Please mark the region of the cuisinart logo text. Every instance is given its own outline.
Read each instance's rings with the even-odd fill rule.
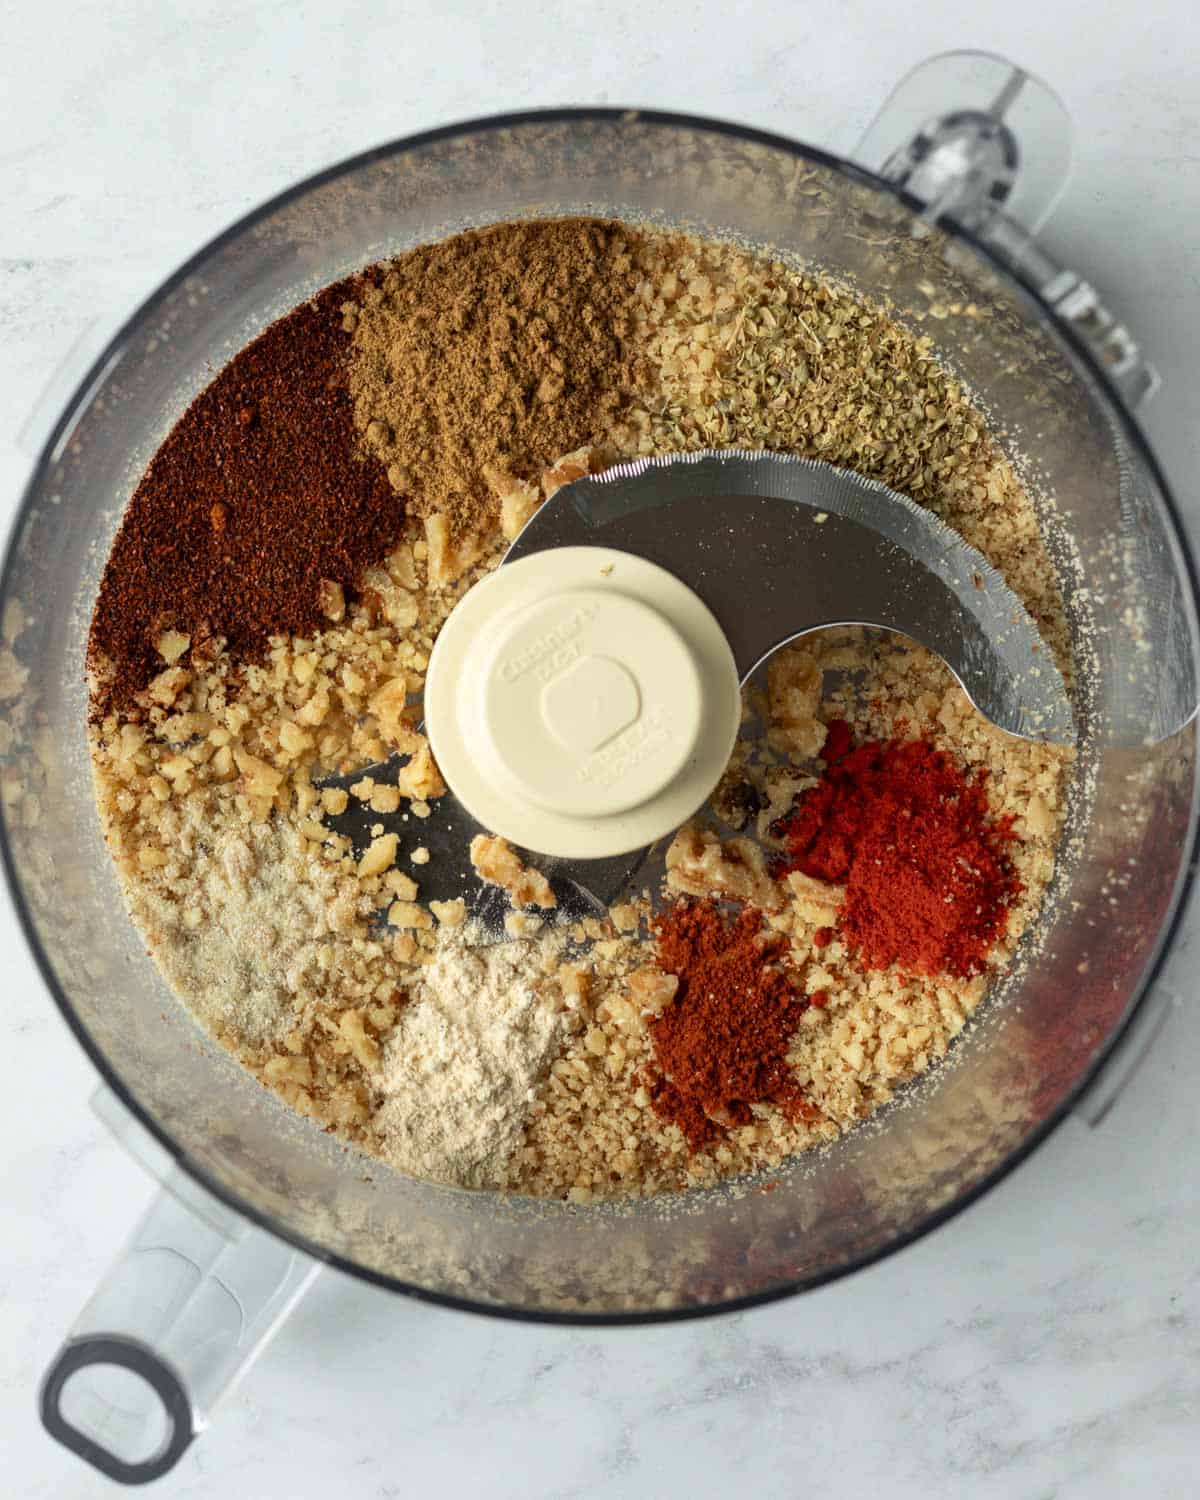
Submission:
[[[537,679],[545,685],[579,656],[578,635],[596,614],[595,605],[581,605],[566,618],[518,652],[504,660],[499,667],[499,675],[502,681],[511,684],[530,671],[537,669]]]
[[[659,706],[646,713],[634,724],[589,758],[576,772],[576,779],[606,788],[613,786],[638,765],[659,751],[670,742],[672,736],[663,711]]]

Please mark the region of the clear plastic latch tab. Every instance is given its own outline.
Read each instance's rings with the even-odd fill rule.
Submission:
[[[1035,240],[1064,191],[1070,172],[1072,128],[1064,105],[1045,83],[1004,58],[986,52],[957,51],[928,58],[903,78],[872,122],[854,155],[859,163],[898,188],[916,205],[922,222],[958,228],[973,235],[1033,289],[1088,350],[1130,408],[1140,404],[1158,389],[1159,376],[1143,357],[1137,341],[1085,279],[1057,263]]]

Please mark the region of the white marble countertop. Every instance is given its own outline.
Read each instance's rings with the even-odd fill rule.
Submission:
[[[1192,1497],[1200,1455],[1200,1335],[1197,1254],[1200,1010],[1187,1007],[1098,1131],[1070,1121],[1018,1173],[953,1224],[884,1264],[816,1294],[757,1312],[663,1329],[598,1333],[512,1326],[418,1306],[328,1273],[160,1493],[196,1500],[376,1500],[424,1492],[505,1497],[842,1493],[1050,1500]],[[471,115],[556,102],[616,102],[678,108],[743,120],[848,152],[897,75],[925,55],[955,45],[993,47],[1040,71],[1062,94],[1078,128],[1076,174],[1049,241],[1107,292],[1156,359],[1166,384],[1144,419],[1193,521],[1198,520],[1195,376],[1200,338],[1200,80],[1194,0],[996,0],[822,5],[598,0],[589,5],[274,3],[108,0],[104,7],[45,1],[6,8],[0,79],[7,123],[0,163],[0,519],[7,521],[25,465],[13,435],[79,333],[93,318],[110,323],[197,245],[257,201],[312,170],[388,137]],[[93,1074],[44,995],[6,903],[0,911],[0,987],[7,1019],[0,1107],[0,1491],[19,1500],[78,1500],[108,1486],[43,1436],[33,1412],[36,1378],[152,1189],[87,1109]],[[1172,981],[1187,994],[1198,976],[1184,954]]]

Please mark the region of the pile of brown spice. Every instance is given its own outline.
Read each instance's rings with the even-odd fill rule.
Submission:
[[[380,470],[357,455],[345,371],[348,341],[337,311],[355,283],[344,281],[290,312],[243,350],[193,402],[157,452],[132,497],[108,558],[91,623],[88,651],[97,713],[111,707],[136,715],[136,699],[163,668],[221,637],[237,659],[261,659],[271,635],[302,636],[327,620],[333,598],[352,592],[364,569],[384,559],[402,532],[406,512]]]
[[[356,425],[370,452],[384,462],[391,483],[419,516],[445,515],[456,537],[494,528],[497,512],[496,483],[534,478],[562,455],[597,441],[638,381],[639,364],[627,342],[640,276],[633,264],[629,229],[611,221],[581,218],[504,224],[415,249],[384,268],[377,284],[343,307],[345,326],[353,332],[349,379]]]

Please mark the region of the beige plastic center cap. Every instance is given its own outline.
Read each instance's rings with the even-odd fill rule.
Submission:
[[[737,668],[719,625],[701,600],[674,576],[634,555],[597,548],[563,548],[540,553],[502,567],[475,586],[450,615],[434,646],[426,682],[426,722],[435,758],[451,790],[479,822],[528,849],[569,858],[594,858],[635,849],[676,828],[707,799],[727,763],[741,714]]]

